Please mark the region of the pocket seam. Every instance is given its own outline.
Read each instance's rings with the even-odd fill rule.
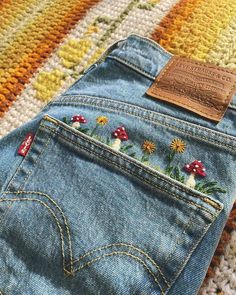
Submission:
[[[53,217],[56,223],[60,233],[61,245],[61,252],[63,264],[63,270],[65,274],[67,274],[71,275],[71,272],[66,269],[66,263],[64,254],[65,249],[64,248],[64,235],[59,221],[53,209],[49,207],[46,203],[38,199],[24,198],[2,198],[1,197],[0,202],[4,202],[4,201],[13,203],[19,201],[28,201],[37,202],[42,205],[45,206],[50,213]]]
[[[234,148],[229,144],[222,144],[218,139],[213,139],[209,142],[208,138],[200,134],[199,137],[192,132],[179,127],[177,127],[166,122],[161,121],[154,121],[145,116],[141,115],[138,116],[127,110],[122,109],[116,110],[107,106],[99,105],[100,104],[94,105],[88,102],[82,102],[78,100],[68,100],[57,101],[51,104],[57,104],[61,105],[63,104],[74,103],[87,106],[103,109],[117,113],[120,112],[128,114],[139,119],[143,119],[156,125],[161,125],[174,130],[181,133],[186,134],[186,133],[191,136],[197,139],[220,147],[225,148],[229,150],[233,153],[236,154],[236,149]],[[170,115],[166,115],[155,111],[123,102],[119,102],[119,105],[126,106],[134,110],[138,110],[146,112],[150,112],[151,116],[153,114],[161,116],[165,120],[171,120],[177,123],[189,124],[193,126],[191,127],[201,129],[202,132],[208,132],[213,135],[217,137],[221,136],[222,137],[228,140],[236,142],[236,137],[232,135],[225,134],[219,131],[216,131],[207,127],[201,126],[194,123],[175,118]],[[116,104],[116,101],[113,99],[105,98],[101,97],[91,96],[80,94],[82,95],[64,95],[64,97],[73,97],[93,99],[98,99],[103,101],[107,101]]]
[[[19,190],[22,190],[29,178],[33,171],[33,169],[40,159],[42,155],[45,151],[49,144],[52,139],[53,138],[49,137],[46,143],[47,144],[44,144],[32,165],[33,167],[28,171],[27,172],[21,184],[20,185]],[[15,172],[12,178],[9,182],[6,188],[7,189],[15,188],[14,187],[14,182],[19,173],[22,169],[22,167],[30,154],[30,152],[34,143],[34,139],[29,150],[27,154],[24,158],[20,163]],[[37,132],[35,135],[36,138],[37,134]]]
[[[8,195],[12,195],[10,194],[17,195],[35,195],[42,196],[48,199],[52,204],[56,206],[56,207],[59,211],[62,217],[64,225],[66,229],[67,239],[68,237],[69,248],[70,266],[70,272],[74,271],[73,270],[73,260],[72,245],[70,232],[71,232],[67,219],[64,212],[63,211],[53,198],[51,197],[47,194],[42,192],[30,191],[13,191],[15,192],[9,191],[4,191],[3,194]],[[55,211],[53,210],[55,214],[56,215]],[[31,199],[33,198],[28,198]],[[45,201],[44,203],[46,204]],[[64,238],[64,233],[63,236]],[[51,207],[50,209],[52,209]]]
[[[133,249],[138,252],[145,256],[155,267],[158,271],[168,287],[170,287],[170,285],[160,268],[154,260],[143,250],[131,244],[123,243],[125,242],[119,242],[121,243],[116,243],[105,245],[101,247],[99,247],[87,252],[78,258],[73,261],[73,265],[84,259],[86,257],[88,257],[92,255],[93,253],[108,249],[108,248],[115,247],[119,247],[119,246]],[[128,251],[127,253],[129,253]]]
[[[106,148],[108,151],[114,155],[121,157],[123,160],[128,161],[132,164],[134,164],[148,173],[157,178],[160,180],[164,180],[168,183],[172,185],[186,193],[190,193],[193,196],[207,203],[212,206],[216,209],[220,211],[223,209],[222,204],[220,204],[216,202],[215,201],[199,195],[193,192],[190,192],[186,189],[173,182],[158,175],[153,173],[150,168],[148,169],[140,164],[135,162],[131,162],[131,160],[127,158],[122,154],[118,152],[115,154],[113,150],[108,149],[108,147],[101,145],[101,143],[96,141],[92,141],[83,134],[78,133],[74,133],[73,131],[69,129],[65,129],[65,127],[61,125],[65,130],[70,132],[77,136],[81,137],[86,141],[97,146],[101,146],[102,148]],[[77,146],[78,146],[82,149],[86,150],[88,152],[92,153],[102,159],[107,161],[116,166],[119,168],[121,168],[126,171],[130,174],[133,175],[138,178],[142,181],[147,183],[148,184],[157,188],[157,189],[169,194],[178,199],[182,200],[187,203],[191,204],[202,209],[210,214],[215,217],[218,215],[213,213],[207,209],[200,205],[188,200],[187,199],[177,195],[162,188],[146,180],[141,179],[139,175],[138,175],[133,172],[131,172],[126,168],[109,159],[109,160],[106,159],[94,151],[89,150],[83,146],[72,140],[62,135],[62,134],[47,126],[42,124],[40,127],[45,128],[63,138],[67,141],[72,143]]]
[[[87,267],[88,267],[92,264],[104,258],[116,255],[124,255],[128,256],[137,261],[141,264],[142,264],[145,269],[151,274],[154,280],[160,289],[161,290],[161,294],[163,295],[166,293],[164,293],[162,288],[155,275],[149,268],[145,262],[140,258],[128,252],[122,251],[115,251],[113,252],[104,254],[93,259],[84,264],[80,267],[74,270],[74,272],[78,272],[82,270]]]

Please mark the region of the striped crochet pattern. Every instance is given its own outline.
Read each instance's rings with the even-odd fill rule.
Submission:
[[[96,60],[109,45],[118,39],[124,38],[133,33],[151,38],[172,53],[230,68],[236,68],[236,44],[235,40],[236,30],[236,0],[93,0],[1,0],[0,6],[0,137],[5,135],[33,117],[51,100],[66,90],[79,77],[83,70]],[[223,233],[200,293],[205,294],[235,294],[236,286],[236,206],[235,204]]]

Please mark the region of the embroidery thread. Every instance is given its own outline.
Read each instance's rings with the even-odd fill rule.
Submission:
[[[141,162],[146,163],[150,162],[149,161],[149,158],[152,153],[156,150],[156,144],[151,141],[145,140],[142,145],[142,149],[143,153],[141,160]]]
[[[226,190],[219,186],[216,181],[201,181],[196,182],[196,178],[202,178],[206,177],[206,168],[200,160],[195,160],[188,164],[184,165],[183,169],[180,169],[179,165],[174,163],[177,154],[181,154],[185,152],[187,145],[182,139],[174,138],[169,145],[170,150],[167,155],[166,160],[167,164],[164,170],[158,166],[154,166],[149,163],[150,157],[156,150],[156,143],[145,139],[140,148],[142,153],[141,158],[136,156],[136,152],[131,149],[135,146],[129,142],[127,144],[121,143],[129,140],[129,136],[124,125],[117,128],[105,139],[97,133],[99,127],[103,127],[108,124],[109,120],[106,116],[100,116],[96,118],[96,126],[89,132],[90,128],[82,128],[80,124],[86,124],[87,122],[86,118],[81,115],[73,115],[69,121],[65,116],[62,120],[70,126],[106,144],[116,151],[124,153],[138,160],[144,164],[184,184],[188,187],[209,195],[215,193],[226,193]],[[185,175],[180,171],[182,170],[191,175],[185,181]]]
[[[115,131],[114,130],[112,134],[115,139],[116,140],[112,143],[111,148],[112,148],[117,151],[119,151],[121,146],[121,141],[125,141],[128,140],[128,134],[127,134],[124,126],[120,126],[122,127],[118,127]]]

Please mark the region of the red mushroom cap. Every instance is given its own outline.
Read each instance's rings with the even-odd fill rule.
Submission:
[[[201,162],[201,161],[196,160],[194,161],[190,164],[186,164],[184,167],[185,170],[190,173],[195,173],[193,174],[198,175],[204,177],[206,176],[205,170],[206,172],[206,170],[204,166]]]
[[[75,115],[71,117],[71,121],[73,122],[86,123],[87,123],[87,121],[83,116],[79,115]]]
[[[112,133],[115,138],[119,138],[121,140],[128,140],[128,136],[126,132],[125,127],[121,126],[122,127],[119,127]]]

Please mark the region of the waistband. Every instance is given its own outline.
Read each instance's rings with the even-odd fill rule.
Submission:
[[[113,44],[109,45],[102,55],[91,65],[84,71],[84,74],[107,58],[115,59],[116,60],[139,72],[143,75],[152,80],[154,80],[171,58],[173,55],[156,42],[149,38],[136,34],[132,33],[123,39],[116,40]],[[236,95],[235,93],[229,106],[230,107],[236,110]]]
[[[150,39],[136,34],[131,34],[125,39],[120,40],[116,42],[109,47],[105,53],[105,55],[109,57],[120,61],[140,72],[149,78],[154,79],[160,72],[173,55],[166,50],[157,43]]]

